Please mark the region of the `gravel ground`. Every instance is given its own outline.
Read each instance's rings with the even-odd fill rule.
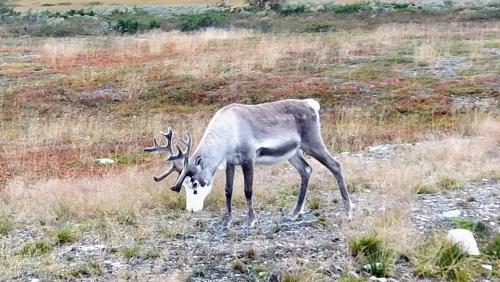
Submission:
[[[98,280],[132,279],[142,281],[180,279],[191,277],[191,281],[267,281],[274,275],[300,269],[313,269],[333,281],[339,278],[342,272],[355,270],[359,275],[370,276],[354,266],[348,250],[347,235],[341,233],[347,223],[340,203],[332,200],[333,204],[321,206],[318,210],[308,210],[299,221],[287,218],[288,210],[269,211],[265,209],[257,211],[258,221],[255,228],[250,230],[245,227],[245,209],[235,210],[232,228],[223,231],[220,224],[220,213],[210,212],[193,215],[184,215],[184,221],[180,221],[171,215],[152,216],[141,220],[150,226],[175,228],[172,235],[155,237],[145,234],[140,245],[142,251],[155,251],[162,255],[158,258],[149,258],[143,255],[125,260],[120,251],[128,245],[115,245],[101,241],[91,235],[84,236],[78,245],[64,245],[55,248],[55,260],[73,267],[97,261],[104,273]],[[487,179],[469,184],[462,189],[430,194],[415,195],[408,217],[409,227],[422,233],[453,228],[453,219],[457,217],[485,222],[493,232],[500,232],[500,182]],[[360,218],[391,207],[391,201],[384,195],[367,189],[351,194],[356,208],[354,216]],[[383,145],[370,148],[364,153],[356,155],[367,160],[397,158],[399,150],[410,150],[412,144],[400,145]],[[391,281],[429,281],[416,277],[409,262],[401,257],[396,262]],[[12,237],[12,244],[20,245],[14,241],[35,239],[40,233],[21,228]],[[37,279],[50,278],[27,272],[22,277]],[[317,191],[319,197],[332,199],[331,192]],[[241,270],[234,270],[234,260],[242,261]],[[131,236],[131,242],[137,242],[136,234]],[[176,226],[180,222],[184,222],[186,226]]]

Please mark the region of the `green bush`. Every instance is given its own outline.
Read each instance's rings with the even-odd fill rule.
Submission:
[[[369,3],[364,2],[366,3],[358,3],[339,5],[335,5],[330,9],[333,11],[338,14],[351,14],[360,12],[366,10],[370,9],[369,4]]]
[[[1,19],[2,15],[6,15],[6,16],[18,14],[19,13],[14,12],[14,11],[11,4],[8,1],[4,0],[0,0],[0,17]]]
[[[219,27],[223,25],[229,18],[228,12],[223,11],[206,11],[206,12],[195,14],[181,15],[180,26],[181,31],[193,31],[204,28],[209,27]]]
[[[161,27],[161,23],[159,21],[155,20],[151,20],[148,25],[148,28],[151,29],[157,29]]]
[[[308,32],[325,32],[329,30],[332,26],[330,23],[326,22],[314,22],[316,23],[312,23],[305,26],[305,31]]]
[[[139,22],[135,20],[129,19],[124,20],[120,19],[116,25],[113,28],[118,31],[122,33],[135,33],[138,31],[139,27]]]
[[[297,14],[304,13],[306,10],[306,5],[301,3],[283,3],[275,2],[270,5],[271,9],[277,13],[281,15],[286,16],[293,14]]]

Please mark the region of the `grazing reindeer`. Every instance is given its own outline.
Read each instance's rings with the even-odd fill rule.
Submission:
[[[303,152],[313,157],[329,169],[337,180],[346,213],[350,218],[351,212],[351,203],[341,171],[341,165],[329,153],[322,140],[320,132],[319,110],[320,106],[318,102],[312,99],[298,100],[287,99],[279,101],[254,105],[233,104],[220,109],[212,118],[198,146],[193,154],[189,156],[192,143],[191,138],[188,133],[186,139],[181,141],[186,145],[187,149],[183,152],[177,145],[177,154],[172,148],[172,132],[169,128],[167,133],[162,133],[167,139],[167,145],[161,147],[154,138],[154,146],[146,148],[146,152],[165,151],[169,154],[167,161],[172,161],[171,167],[159,177],[154,177],[154,181],[160,181],[176,170],[180,174],[171,189],[178,193],[184,185],[186,192],[186,209],[195,212],[202,210],[204,199],[211,192],[213,176],[217,169],[226,169],[226,209],[223,218],[223,225],[227,227],[231,219],[231,204],[235,166],[240,165],[243,171],[244,179],[244,190],[248,208],[248,226],[253,226],[255,218],[252,202],[253,170],[254,166],[259,164],[270,165],[287,160],[297,169],[301,177],[300,192],[292,216],[299,216],[303,211],[303,205],[312,169],[304,159]]]

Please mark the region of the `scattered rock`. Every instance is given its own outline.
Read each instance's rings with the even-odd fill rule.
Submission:
[[[492,265],[483,264],[482,267],[487,270],[490,271],[492,271]]]
[[[449,231],[448,230],[447,239],[449,240],[460,245],[462,249],[470,255],[480,255],[476,240],[475,240],[473,235],[471,231],[464,229],[454,229]]]
[[[442,213],[442,216],[448,218],[455,218],[460,216],[461,214],[460,210],[452,210],[450,211],[449,211]]]
[[[373,276],[372,276],[368,279],[371,281],[386,282],[388,281],[387,278],[381,278]]]
[[[102,165],[111,165],[115,163],[115,161],[109,158],[98,158],[100,159],[96,159],[95,162]]]

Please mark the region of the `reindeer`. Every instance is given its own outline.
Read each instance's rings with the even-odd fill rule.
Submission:
[[[176,144],[177,154],[172,147],[173,134],[170,128],[167,133],[160,132],[167,140],[165,147],[158,144],[156,138],[153,139],[153,146],[143,149],[147,152],[164,151],[168,153],[167,161],[172,161],[170,168],[154,180],[159,182],[175,171],[180,173],[170,190],[179,192],[184,185],[186,196],[186,209],[195,212],[201,211],[206,197],[212,189],[213,177],[216,170],[226,170],[226,183],[225,187],[226,205],[222,221],[223,227],[228,227],[231,220],[231,204],[235,166],[241,165],[244,177],[244,190],[248,211],[247,226],[252,227],[255,222],[255,216],[252,199],[253,173],[254,165],[272,165],[287,160],[297,169],[301,177],[300,191],[295,207],[291,213],[292,218],[298,218],[302,215],[305,197],[312,169],[304,158],[304,153],[314,158],[329,169],[336,179],[343,201],[345,211],[350,219],[352,204],[342,175],[340,163],[331,156],[323,142],[320,128],[319,103],[312,99],[297,100],[291,99],[253,105],[232,104],[219,109],[210,121],[196,150],[190,155],[192,141],[189,132],[182,142],[187,147],[184,151]]]

